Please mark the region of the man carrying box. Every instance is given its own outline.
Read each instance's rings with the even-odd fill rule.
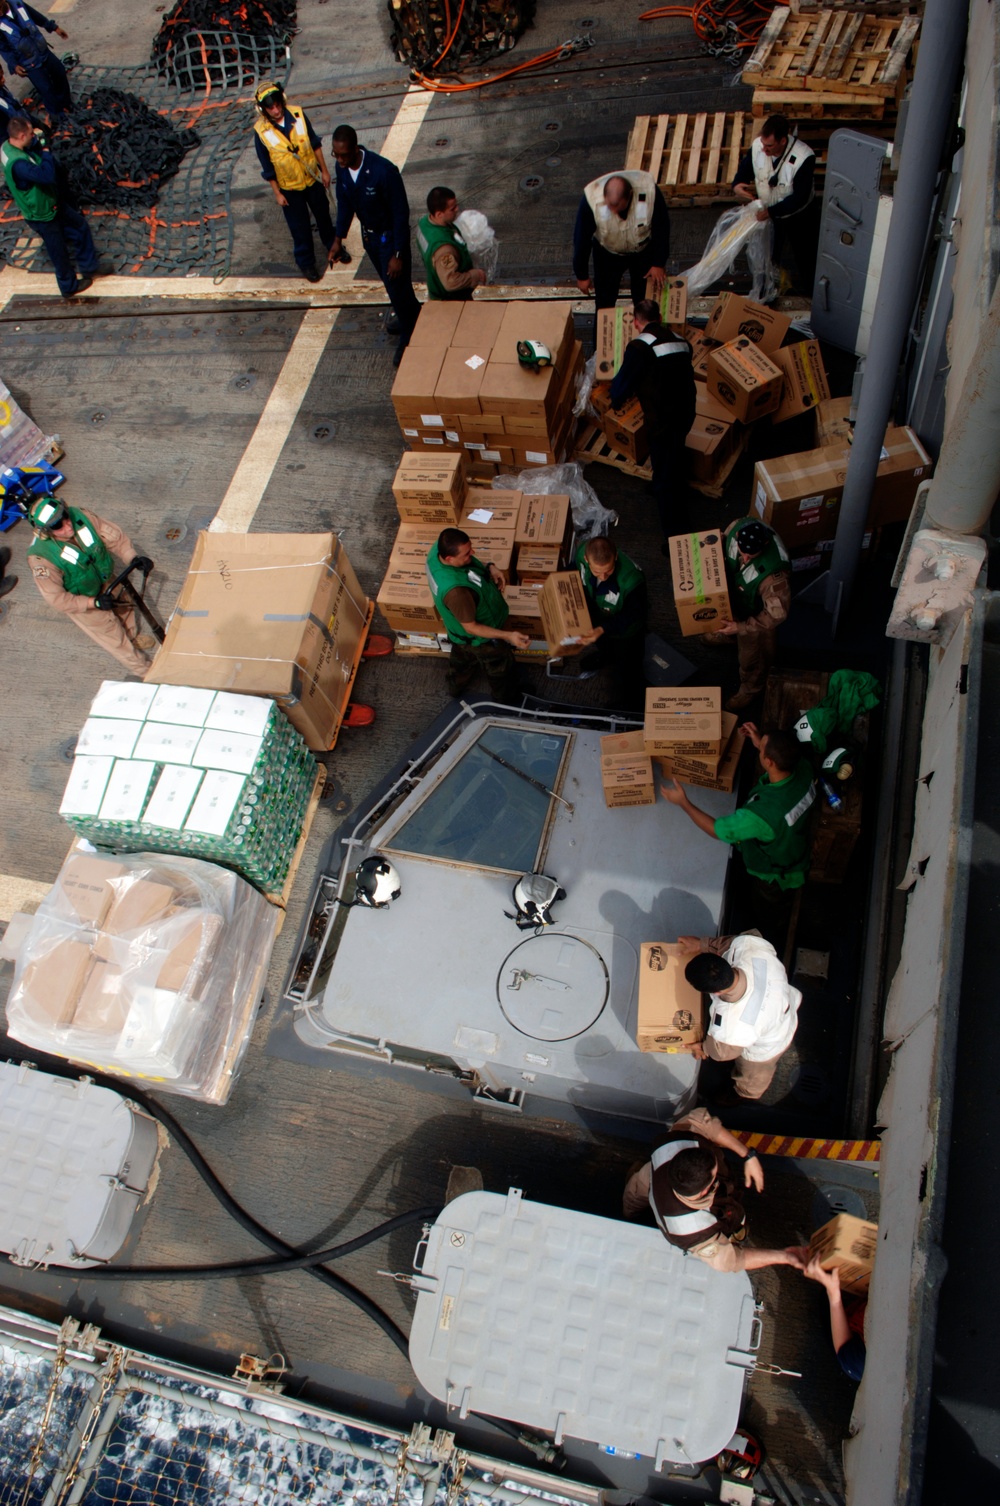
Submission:
[[[758,1155],[748,1149],[704,1108],[697,1108],[673,1122],[665,1141],[655,1150],[649,1160],[629,1177],[623,1195],[623,1216],[634,1219],[649,1207],[662,1234],[671,1244],[722,1272],[757,1270],[776,1265],[802,1266],[798,1250],[746,1249],[746,1217],[736,1179],[732,1177],[724,1154],[727,1150],[743,1162],[743,1186],[762,1192],[765,1180]]]
[[[778,1061],[793,1041],[802,994],[791,986],[773,946],[759,935],[749,934],[711,938],[681,937],[678,943],[689,956],[684,977],[695,988],[710,995],[708,1032],[703,1044],[691,1047],[693,1055],[721,1062],[735,1061],[731,1083],[738,1099],[758,1100],[770,1086]]]
[[[445,528],[428,552],[426,564],[430,588],[447,631],[451,647],[447,677],[448,690],[455,697],[470,686],[479,670],[485,673],[497,701],[512,703],[518,686],[513,648],[527,649],[531,642],[527,633],[505,630],[509,612],[503,593],[507,583],[503,572],[475,557],[469,536],[458,528]]]
[[[683,786],[674,779],[660,786],[664,799],[684,810],[697,827],[707,835],[737,847],[751,881],[755,919],[776,946],[783,941],[794,891],[804,885],[810,866],[811,834],[810,812],[817,796],[811,766],[801,753],[801,747],[792,733],[772,729],[762,733],[749,721],[738,729],[757,749],[762,773],[746,802],[730,816],[715,818],[692,803]]]
[[[663,550],[666,554],[669,535],[678,533],[678,517],[671,517],[671,500],[686,499],[686,480],[689,456],[684,442],[695,420],[696,392],[690,346],[661,323],[658,305],[651,298],[638,301],[633,316],[636,335],[626,346],[621,366],[610,385],[611,406],[620,408],[635,394],[642,407],[652,471],[652,488],[664,537]]]
[[[735,637],[739,656],[740,684],[738,691],[726,703],[726,709],[732,712],[743,710],[763,692],[775,654],[777,628],[787,617],[791,606],[790,561],[781,539],[770,526],[745,516],[729,526],[725,535],[726,574],[736,619],[725,622],[718,631],[703,635],[703,642],[717,646],[728,644]]]
[[[648,600],[644,573],[606,537],[596,537],[580,545],[576,559],[597,641],[596,652],[599,660],[608,665],[622,694],[622,710],[642,702],[645,687],[643,661]]]
[[[424,263],[428,300],[465,301],[472,299],[475,288],[486,283],[487,273],[474,265],[467,245],[454,223],[461,210],[453,189],[439,186],[431,189],[427,197],[427,213],[418,223],[416,234],[418,246]]]

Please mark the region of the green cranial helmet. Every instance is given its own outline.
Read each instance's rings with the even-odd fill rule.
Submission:
[[[35,529],[41,532],[48,532],[59,526],[69,516],[65,507],[55,496],[47,495],[38,499],[31,507],[29,511],[29,519]]]
[[[531,340],[522,340],[517,342],[517,353],[520,364],[529,369],[539,370],[551,365],[552,357],[549,348],[542,342]]]

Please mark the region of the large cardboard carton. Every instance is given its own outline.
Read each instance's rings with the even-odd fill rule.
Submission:
[[[596,317],[596,355],[595,379],[602,382],[610,381],[621,365],[625,348],[634,335],[634,323],[631,305],[599,310]]]
[[[640,950],[638,1002],[637,1043],[640,1050],[675,1054],[688,1052],[704,1040],[707,1026],[704,997],[683,977],[686,959],[677,943],[642,943]]]
[[[702,383],[706,382],[708,359],[712,352],[718,348],[719,342],[712,339],[703,330],[696,326],[689,325],[685,328],[684,337],[692,347],[692,367],[696,382]]]
[[[560,551],[560,556],[565,562],[567,549],[572,531],[572,516],[569,496],[562,494],[522,494],[514,536],[517,546],[556,546]]]
[[[466,463],[463,451],[455,450],[433,455],[417,452],[404,453],[392,485],[398,512],[403,521],[435,523],[443,527],[456,523],[464,504],[466,489]]]
[[[435,343],[415,343],[411,340],[405,351],[393,382],[391,398],[396,415],[401,421],[423,415],[433,415],[437,413],[432,396],[448,346]],[[424,421],[421,426],[425,428],[434,426]]]
[[[424,631],[436,634],[442,632],[444,625],[435,607],[425,569],[413,567],[393,567],[390,561],[390,567],[380,587],[377,597],[377,604],[389,627],[399,631]]]
[[[66,860],[60,873],[59,903],[65,900],[73,917],[83,924],[99,929],[114,901],[115,894],[110,881],[123,875],[127,870],[124,865],[116,864],[104,857],[92,856],[82,852],[72,852]]]
[[[43,955],[28,963],[23,973],[21,1006],[35,1024],[52,1027],[67,1026],[71,1021],[88,973],[93,963],[91,948],[83,940],[65,939],[59,941]]]
[[[693,480],[704,485],[711,485],[721,474],[734,450],[739,449],[744,431],[737,423],[716,417],[710,418],[696,412],[695,420],[685,440],[685,447],[690,453],[690,473]]]
[[[732,417],[743,422],[750,422],[775,410],[780,402],[783,382],[782,371],[752,342],[743,336],[711,352],[707,359],[706,378],[709,391],[730,410]]]
[[[653,756],[665,755],[676,758],[689,755],[719,757],[722,751],[722,724],[721,691],[718,687],[691,689],[664,687],[646,687],[643,735],[645,750]]]
[[[724,344],[744,336],[766,354],[780,348],[791,323],[791,316],[734,293],[724,292],[719,295],[706,323],[705,334],[711,339]]]
[[[654,291],[651,277],[646,277],[645,296],[658,304],[661,320],[664,324],[677,328],[682,328],[686,322],[688,297],[687,280],[683,277],[667,277],[659,294]]]
[[[539,594],[539,604],[544,634],[551,655],[564,657],[580,653],[582,646],[581,637],[590,633],[592,624],[580,576],[575,572],[558,572],[548,576]]]
[[[520,470],[535,466],[550,466],[562,463],[566,458],[566,432],[565,428],[551,441],[541,436],[537,436],[524,443],[515,445],[513,452],[515,469]]]
[[[722,711],[722,752],[717,755],[671,754],[658,755],[656,759],[661,772],[682,782],[713,789],[732,790],[736,772],[744,740],[737,732],[738,719],[736,715]]]
[[[434,390],[434,406],[446,415],[454,415],[457,424],[459,415],[482,415],[479,393],[489,354],[488,348],[482,351],[475,347],[452,347],[445,354]]]
[[[656,796],[651,757],[645,753],[642,730],[629,733],[612,734],[601,738],[600,771],[605,800],[608,808],[620,808],[655,804]]]
[[[841,1290],[857,1294],[867,1294],[878,1242],[878,1225],[841,1212],[813,1233],[809,1246],[810,1256],[819,1256],[823,1270],[838,1269]]]
[[[909,518],[919,485],[931,474],[932,462],[913,430],[907,427],[890,427],[886,433],[869,509],[868,527],[872,529],[892,523],[905,521]]]
[[[621,454],[637,464],[643,464],[650,454],[643,411],[638,398],[633,397],[619,410],[612,408],[604,415],[603,426],[605,435],[610,445]]]
[[[675,606],[683,636],[693,636],[717,630],[720,622],[731,617],[722,534],[715,529],[700,534],[690,533],[671,537],[668,541]]]
[[[434,347],[442,353],[455,341],[454,337],[461,315],[469,308],[490,308],[496,305],[479,305],[460,301],[430,300],[421,305],[419,315],[407,349],[423,346]]]
[[[522,497],[519,491],[494,489],[486,487],[470,486],[466,494],[465,503],[458,526],[471,534],[471,528],[486,526],[516,532]]]
[[[559,389],[559,375],[554,365],[538,370],[530,370],[517,364],[498,361],[496,346],[486,368],[479,391],[480,404],[484,413],[500,412],[503,416],[505,434],[519,432],[510,426],[510,420],[533,420],[536,427],[526,432],[546,433],[548,421],[555,416]]]
[[[770,353],[769,358],[782,372],[783,384],[779,405],[772,415],[772,422],[780,423],[813,409],[829,397],[829,387],[818,340],[797,342]]]
[[[517,341],[532,340],[539,341],[548,347],[555,367],[562,369],[572,354],[573,342],[572,306],[570,302],[549,302],[523,300],[506,303],[504,314],[494,342],[491,360],[494,364],[518,365]]]
[[[517,546],[517,555],[516,564],[518,579],[522,584],[534,584],[543,585],[549,577],[561,569],[561,549],[559,545],[548,545],[526,544]]]
[[[470,479],[472,475],[471,466],[502,465],[514,466],[515,454],[513,447],[492,442],[487,439],[474,441],[465,440],[463,447],[468,452],[470,467]]]
[[[535,639],[541,634],[541,615],[539,599],[542,584],[521,584],[519,585],[508,585],[504,594],[510,614],[505,625],[509,630],[529,632]]]
[[[501,301],[487,302],[472,301],[458,303],[460,315],[449,343],[452,347],[472,347],[487,355],[493,349],[508,306]]]
[[[273,698],[312,749],[327,750],[336,741],[361,643],[367,630],[370,605],[338,538],[332,534],[219,534],[200,532],[190,567],[163,642],[145,679],[150,682],[228,690]]]

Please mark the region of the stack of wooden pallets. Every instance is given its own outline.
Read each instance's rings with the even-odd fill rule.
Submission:
[[[738,202],[731,188],[742,153],[748,150],[754,137],[759,134],[764,118],[754,118],[749,111],[713,114],[688,114],[636,117],[630,134],[625,164],[626,170],[639,169],[651,173],[670,208],[712,208]],[[825,174],[827,145],[832,128],[806,118],[798,128],[798,135],[815,150],[815,186],[821,192]]]
[[[920,27],[919,16],[871,15],[866,12],[829,9],[797,15],[786,5],[774,9],[756,48],[743,70],[743,82],[754,87],[753,114],[763,116],[778,111],[799,119],[834,121],[883,121],[895,112],[907,80],[906,63]]]

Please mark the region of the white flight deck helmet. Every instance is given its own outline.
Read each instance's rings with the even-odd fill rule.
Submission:
[[[519,929],[530,929],[555,924],[550,912],[552,904],[566,897],[566,892],[555,879],[541,873],[530,873],[522,876],[515,885],[512,896],[518,913],[508,917],[514,919]]]
[[[355,873],[356,893],[354,903],[371,908],[386,908],[401,894],[401,881],[398,872],[390,862],[377,853],[363,860]]]

